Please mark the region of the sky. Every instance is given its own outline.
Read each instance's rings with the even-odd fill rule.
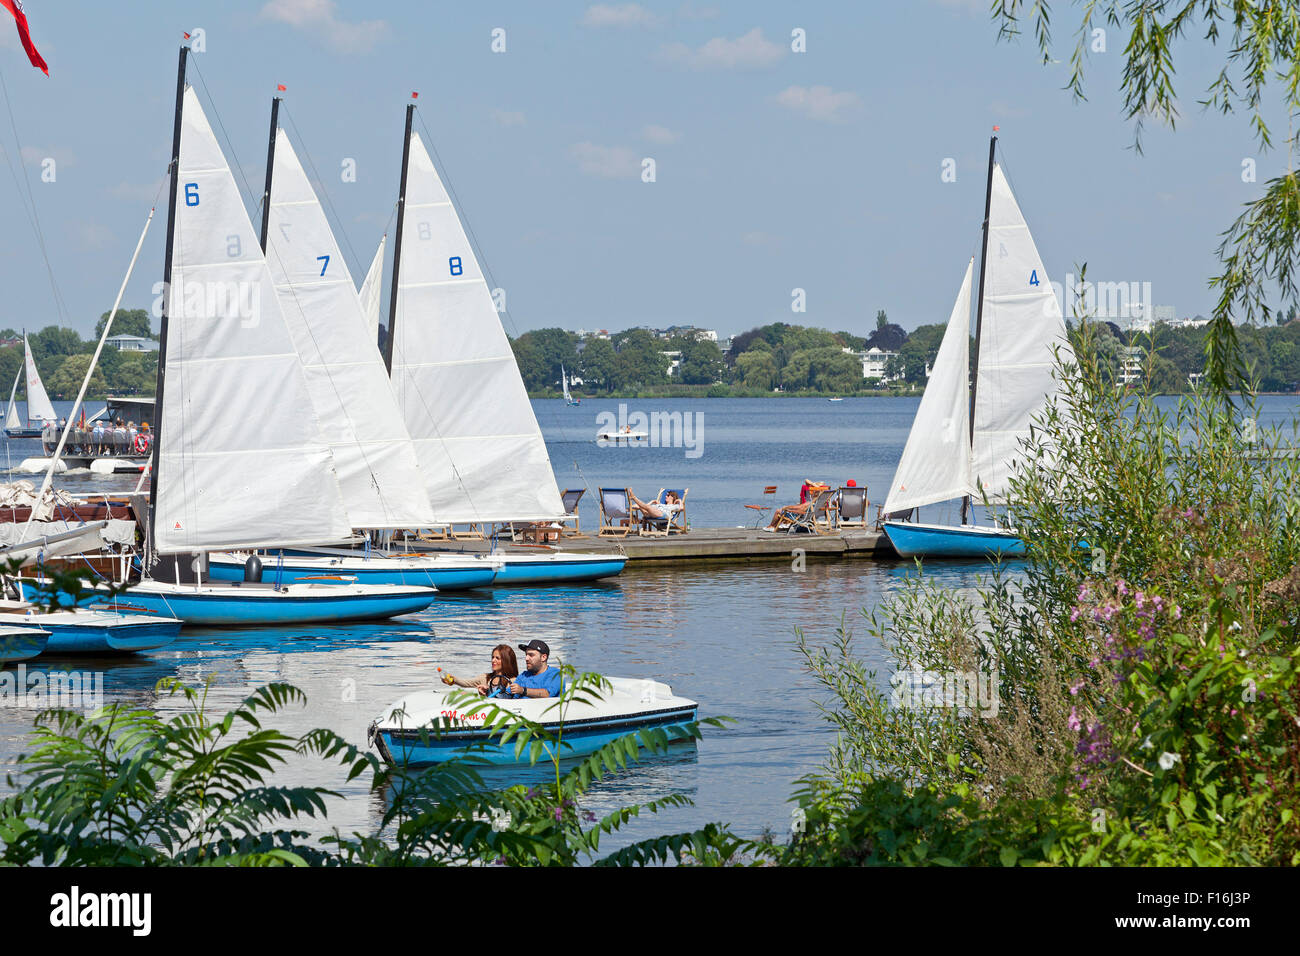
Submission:
[[[999,125],[999,153],[1052,281],[1061,282],[1086,261],[1089,279],[1149,286],[1151,302],[1188,316],[1211,311],[1218,235],[1287,163],[1285,152],[1260,152],[1245,117],[1207,113],[1197,105],[1217,58],[1196,36],[1178,47],[1180,118],[1176,130],[1149,126],[1139,156],[1118,93],[1125,37],[1112,30],[1088,65],[1085,103],[1063,90],[1077,12],[1057,4],[1058,63],[1043,65],[1031,36],[1000,43],[985,0],[791,3],[694,0],[654,3],[251,0],[105,3],[26,0],[33,39],[51,68],[48,78],[28,65],[11,22],[0,22],[0,70],[9,102],[0,119],[0,273],[5,289],[0,327],[70,325],[87,337],[113,300],[152,202],[161,204],[122,306],[149,308],[162,273],[166,192],[161,190],[171,143],[177,52],[184,31],[195,37],[190,74],[255,215],[263,181],[270,103],[278,83],[287,86],[282,121],[324,197],[353,276],[362,277],[396,206],[405,106],[418,90],[417,130],[431,143],[494,281],[505,293],[507,330],[700,326],[729,335],[776,320],[867,335],[880,308],[905,329],[947,320],[968,258],[978,252],[990,132]],[[49,266],[23,204],[34,201]],[[1242,181],[1245,161],[1256,163],[1255,182]]]

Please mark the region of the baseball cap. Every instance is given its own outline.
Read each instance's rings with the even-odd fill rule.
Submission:
[[[549,646],[543,641],[535,639],[527,643],[518,645],[519,649],[526,651],[529,650],[536,650],[548,656],[550,652]]]

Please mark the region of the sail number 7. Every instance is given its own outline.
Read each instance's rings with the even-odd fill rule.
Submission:
[[[324,276],[330,260],[329,254],[316,257],[316,261],[322,261],[323,263],[320,275]]]

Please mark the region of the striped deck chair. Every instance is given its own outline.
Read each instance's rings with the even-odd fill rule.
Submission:
[[[827,488],[817,492],[811,506],[802,512],[789,517],[789,524],[783,529],[788,533],[801,533],[826,534],[832,531],[830,517],[832,502],[836,492]]]
[[[628,488],[598,488],[598,500],[601,516],[601,526],[597,536],[625,536],[636,530],[635,524],[637,520],[632,514]]]

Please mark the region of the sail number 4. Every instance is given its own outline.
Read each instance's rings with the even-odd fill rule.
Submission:
[[[1034,286],[1038,286],[1040,283],[1036,270],[1031,270],[1031,275],[1029,279],[1029,285]]]

